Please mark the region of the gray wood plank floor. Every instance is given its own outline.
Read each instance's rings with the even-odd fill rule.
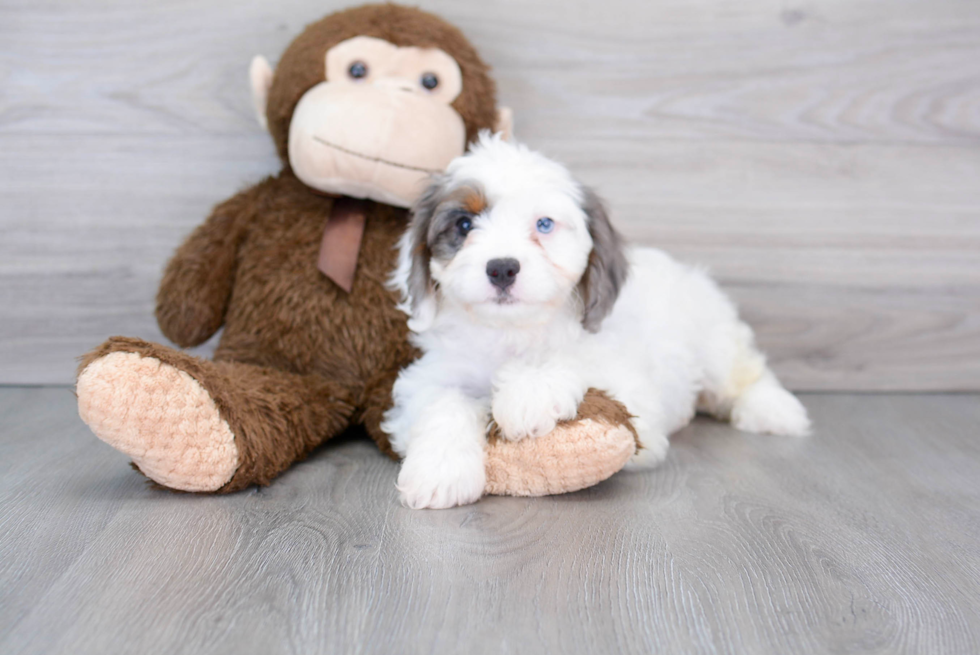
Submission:
[[[266,489],[219,497],[174,494],[149,488],[120,455],[97,441],[77,417],[73,395],[68,388],[0,388],[0,653],[537,653],[668,652],[691,653],[980,653],[980,399],[975,395],[805,395],[818,429],[813,439],[797,441],[744,435],[705,419],[679,433],[665,467],[653,472],[619,474],[600,486],[577,494],[539,499],[492,498],[455,510],[416,512],[399,507],[393,485],[397,468],[365,441],[351,439],[327,446]]]
[[[782,379],[794,389],[980,390],[980,3],[975,0],[534,0],[422,0],[420,4],[459,25],[494,68],[502,102],[515,109],[517,137],[563,161],[608,199],[614,219],[631,238],[709,267],[742,306]],[[270,140],[255,123],[246,80],[250,57],[261,52],[275,61],[304,24],[352,2],[341,0],[142,0],[0,0],[0,384],[71,383],[75,358],[114,333],[162,340],[151,311],[164,261],[214,204],[279,167]]]

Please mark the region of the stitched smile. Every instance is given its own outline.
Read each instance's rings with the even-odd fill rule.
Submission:
[[[317,136],[313,136],[312,139],[323,145],[333,148],[339,151],[368,161],[380,163],[399,168],[431,174],[442,172],[437,169],[430,169],[393,162],[381,158],[368,156],[327,141]]]

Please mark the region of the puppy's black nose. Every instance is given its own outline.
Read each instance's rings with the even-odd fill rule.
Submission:
[[[513,284],[520,269],[520,264],[517,259],[511,258],[500,258],[490,260],[487,265],[486,272],[491,283],[503,290]]]

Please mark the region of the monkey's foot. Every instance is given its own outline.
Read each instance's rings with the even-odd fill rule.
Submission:
[[[132,352],[115,351],[90,362],[79,374],[76,390],[81,418],[99,438],[130,457],[142,473],[159,484],[177,490],[196,492],[216,491],[229,481],[239,466],[239,455],[230,426],[221,416],[210,394],[191,375],[157,359]]]
[[[628,414],[623,406],[598,392],[590,391],[579,407],[578,417],[574,420],[561,423],[550,433],[538,438],[509,442],[492,433],[486,451],[486,493],[492,495],[537,496],[572,492],[595,485],[622,469],[637,450],[637,439]]]

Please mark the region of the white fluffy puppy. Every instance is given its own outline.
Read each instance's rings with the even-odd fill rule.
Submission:
[[[668,448],[668,435],[689,423],[697,408],[732,422],[737,429],[802,437],[810,431],[806,409],[777,380],[754,345],[752,332],[717,286],[700,270],[678,263],[661,251],[647,248],[625,249],[595,194],[575,181],[564,167],[520,145],[484,134],[471,152],[453,161],[416,204],[411,224],[400,244],[399,264],[391,282],[402,294],[414,342],[424,354],[400,373],[383,426],[395,451],[404,457],[397,484],[405,504],[414,508],[443,508],[477,501],[485,487],[484,450],[486,427],[491,416],[507,439],[533,438],[550,432],[558,421],[573,418],[587,388],[602,389],[629,409],[644,448],[636,456],[644,465],[662,462]]]

